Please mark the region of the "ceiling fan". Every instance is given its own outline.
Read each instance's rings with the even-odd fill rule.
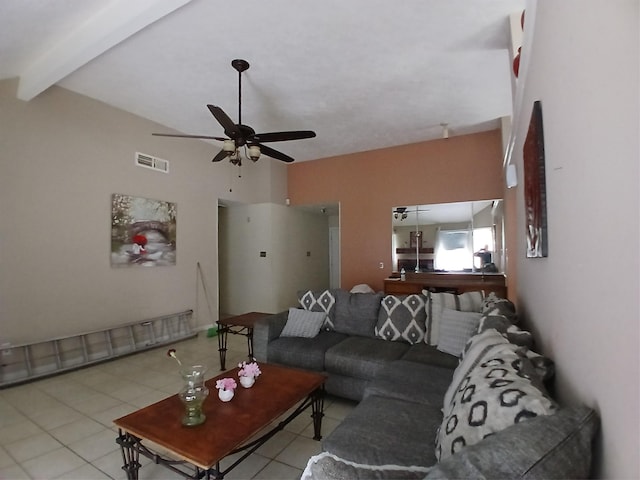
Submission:
[[[242,72],[246,71],[250,65],[246,60],[234,59],[231,63],[232,67],[238,71],[238,124],[234,123],[231,118],[219,107],[208,103],[207,107],[218,122],[223,128],[227,138],[215,136],[151,133],[156,136],[207,139],[217,140],[223,142],[222,150],[213,158],[212,162],[218,162],[226,158],[235,165],[241,166],[240,148],[244,146],[246,155],[254,162],[258,160],[261,154],[286,162],[294,162],[293,158],[281,152],[263,144],[263,143],[284,141],[312,138],[316,136],[315,132],[308,130],[274,132],[266,133],[256,133],[252,127],[242,124]]]

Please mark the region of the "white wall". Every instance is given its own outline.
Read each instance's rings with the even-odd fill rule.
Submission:
[[[220,209],[220,307],[223,313],[238,314],[254,311],[275,313],[297,304],[297,290],[329,288],[328,217],[272,203],[234,206]],[[267,252],[265,257],[260,256],[261,251]]]
[[[556,387],[561,401],[570,404],[586,404],[597,409],[603,421],[597,448],[595,475],[610,478],[639,478],[639,363],[639,245],[639,69],[638,0],[563,0],[558,2],[529,2],[525,26],[525,39],[535,19],[534,43],[523,47],[523,57],[529,55],[523,77],[522,110],[514,122],[516,141],[513,160],[518,169],[517,205],[518,215],[518,302],[527,324],[532,326],[542,350],[556,361]],[[549,256],[543,259],[525,259],[522,148],[534,100],[542,100],[548,210]]]
[[[219,197],[246,202],[264,202],[286,197],[286,172],[266,157],[242,168],[242,178],[238,180],[236,169],[227,163],[211,164],[218,146],[195,140],[152,137],[151,132],[168,130],[159,125],[57,87],[51,88],[30,102],[15,99],[16,80],[0,81],[0,340],[17,344],[74,334],[189,309],[197,311],[196,327],[202,327],[217,321],[217,205]],[[112,192],[177,202],[177,265],[170,267],[138,268],[110,268],[110,205]],[[136,150],[170,160],[170,174],[164,174],[133,166]],[[213,315],[209,314],[202,290],[198,295],[200,305],[195,305],[197,283],[196,266],[200,261],[211,297]]]

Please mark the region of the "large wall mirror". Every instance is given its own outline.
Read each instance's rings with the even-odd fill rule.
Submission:
[[[491,200],[422,205],[407,205],[394,207],[391,212],[392,220],[392,255],[394,271],[399,272],[403,269],[407,272],[504,272],[504,228],[503,201],[499,199]]]

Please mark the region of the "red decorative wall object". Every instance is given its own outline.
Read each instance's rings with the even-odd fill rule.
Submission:
[[[521,48],[523,47],[518,47],[518,52],[515,57],[513,61],[513,70],[514,74],[517,78],[519,74],[520,59],[521,53]]]
[[[520,63],[521,49],[522,47],[520,46],[513,60],[512,66],[515,77],[518,78],[519,72]],[[520,18],[521,28],[524,29],[525,15],[525,10],[523,10]]]

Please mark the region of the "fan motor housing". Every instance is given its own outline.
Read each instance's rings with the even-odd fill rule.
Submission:
[[[255,134],[255,130],[251,127],[247,125],[239,124],[237,126],[240,131],[240,136],[234,139],[237,147],[243,146],[247,143],[246,139]]]
[[[247,70],[248,69],[250,65],[246,60],[240,59],[236,59],[232,60],[231,64],[235,70],[236,69],[239,72],[243,72]]]

